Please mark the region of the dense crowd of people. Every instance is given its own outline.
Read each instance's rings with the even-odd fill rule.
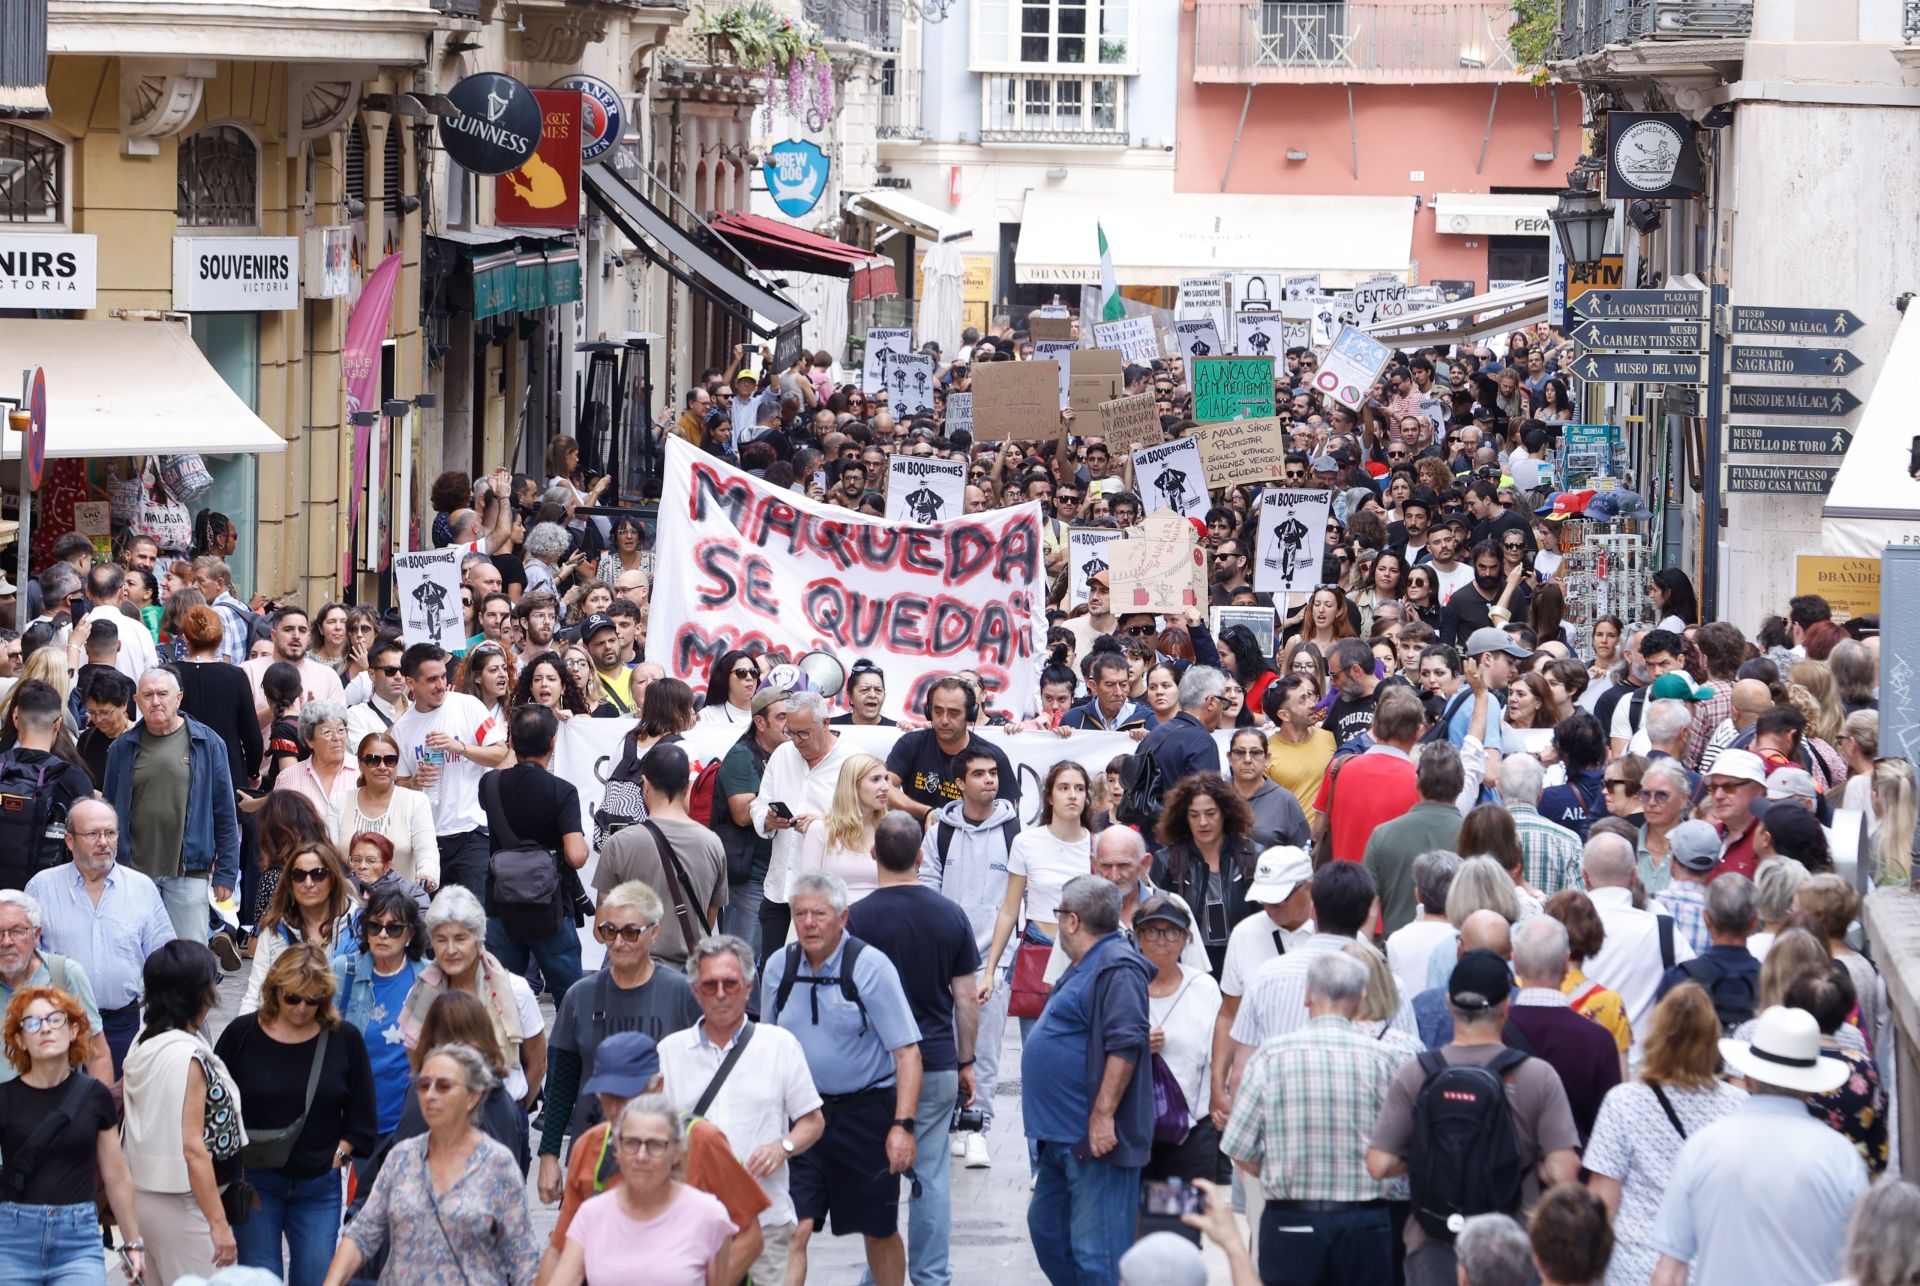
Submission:
[[[813,1238],[857,1235],[875,1283],[951,1281],[956,1168],[1022,1168],[1033,1260],[1053,1284],[1204,1282],[1203,1235],[1237,1283],[1906,1284],[1920,1281],[1920,1191],[1898,1180],[1897,1029],[1862,900],[1911,883],[1917,799],[1912,765],[1879,752],[1877,622],[1802,595],[1748,632],[1702,614],[1686,573],[1664,568],[1635,611],[1598,616],[1553,573],[1587,515],[1550,481],[1569,402],[1556,331],[1516,332],[1503,348],[1401,351],[1357,413],[1313,391],[1314,352],[1289,352],[1275,386],[1292,445],[1280,484],[1330,493],[1323,584],[1294,603],[1253,590],[1258,485],[1221,489],[1198,528],[1214,605],[1273,609],[1271,633],[1116,605],[1106,571],[1069,593],[1067,529],[1141,522],[1128,464],[1065,413],[1055,441],[978,444],[943,418],[974,364],[1032,356],[1002,317],[937,368],[933,412],[903,420],[822,354],[707,371],[665,429],[777,486],[877,516],[892,454],[965,458],[968,510],[1038,501],[1051,591],[1038,703],[1016,709],[975,670],[956,669],[901,712],[884,666],[850,654],[837,688],[762,646],[725,650],[702,675],[675,674],[646,648],[655,533],[556,437],[542,473],[436,479],[431,544],[459,549],[467,644],[453,654],[367,605],[274,603],[233,583],[234,524],[204,513],[189,551],[126,533],[107,562],[83,536],[60,536],[0,637],[1,1266],[21,1283],[102,1281],[111,1259],[159,1284],[243,1265],[300,1286],[805,1282]],[[554,759],[573,718],[626,721],[589,808]],[[1154,393],[1168,438],[1192,427],[1180,362],[1128,367],[1127,390]],[[1005,748],[1023,732],[1058,749],[1026,798]],[[1016,1083],[1024,1148],[989,1150]],[[1074,747],[1105,735],[1119,751],[1094,767]],[[560,1208],[551,1238],[536,1237],[532,1203]],[[891,727],[883,755],[849,731]]]

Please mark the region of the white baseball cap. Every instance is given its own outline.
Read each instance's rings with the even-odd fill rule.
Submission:
[[[1265,904],[1276,904],[1284,901],[1312,877],[1313,869],[1310,857],[1306,851],[1296,846],[1278,845],[1267,849],[1259,855],[1253,880],[1246,895],[1250,900]]]

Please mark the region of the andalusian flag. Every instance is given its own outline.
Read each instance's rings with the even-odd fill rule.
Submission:
[[[1102,289],[1104,296],[1101,321],[1114,321],[1125,317],[1124,300],[1120,293],[1109,246],[1102,227],[1097,222],[1096,227],[1098,238]]]

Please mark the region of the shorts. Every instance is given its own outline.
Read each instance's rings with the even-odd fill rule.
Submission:
[[[838,1097],[824,1097],[825,1130],[816,1144],[790,1162],[789,1192],[799,1221],[813,1220],[816,1231],[829,1223],[832,1236],[858,1234],[883,1239],[898,1232],[899,1176],[889,1172],[886,1145],[896,1106],[896,1090],[889,1086]]]

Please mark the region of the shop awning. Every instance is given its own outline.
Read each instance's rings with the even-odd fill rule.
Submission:
[[[1548,308],[1548,282],[1546,277],[1517,286],[1509,287],[1375,323],[1363,329],[1385,343],[1403,338],[1421,345],[1447,345],[1482,336],[1495,335],[1545,319]],[[1437,324],[1438,330],[1423,329]]]
[[[873,252],[778,220],[735,210],[715,216],[708,225],[756,267],[772,271],[803,272],[825,276],[850,277],[856,267],[863,266],[874,257]]]
[[[252,454],[284,451],[287,443],[242,401],[204,357],[185,324],[169,321],[0,319],[0,348],[17,366],[38,365],[46,371],[48,398],[47,457],[52,458],[138,457],[157,453]],[[0,433],[0,458],[19,459],[24,434]]]
[[[588,200],[612,222],[635,248],[675,277],[761,336],[773,337],[783,329],[796,328],[807,314],[788,299],[721,261],[700,245],[665,212],[647,200],[626,179],[604,167],[593,167],[582,176]]]
[[[1104,230],[1120,286],[1178,287],[1181,277],[1236,272],[1319,273],[1324,288],[1342,290],[1378,273],[1404,278],[1409,268],[1415,207],[1411,197],[1293,196],[1171,193],[1147,196],[1117,191],[1106,201],[1091,193],[1034,188],[1026,196],[1015,263],[1015,279],[1022,284],[1061,285],[1100,284],[1098,231]]]
[[[1502,235],[1547,237],[1553,234],[1548,214],[1557,199],[1552,195],[1439,193],[1435,196],[1433,207],[1436,232],[1447,235]]]
[[[527,311],[574,302],[581,298],[581,273],[579,251],[570,239],[544,239],[497,228],[481,228],[470,230],[451,230],[435,235],[438,240],[453,243],[471,275],[473,318],[480,321],[510,311]]]
[[[889,189],[877,189],[851,195],[846,202],[847,212],[852,216],[909,233],[919,239],[935,243],[942,243],[966,239],[972,235],[971,227],[953,215],[898,191]]]
[[[1913,372],[1920,369],[1920,307],[1910,306],[1902,317],[1871,394],[1862,409],[1851,442],[1830,487],[1822,513],[1821,548],[1827,555],[1879,559],[1888,544],[1909,544],[1920,538],[1920,483],[1909,474],[1914,431],[1911,390]]]

